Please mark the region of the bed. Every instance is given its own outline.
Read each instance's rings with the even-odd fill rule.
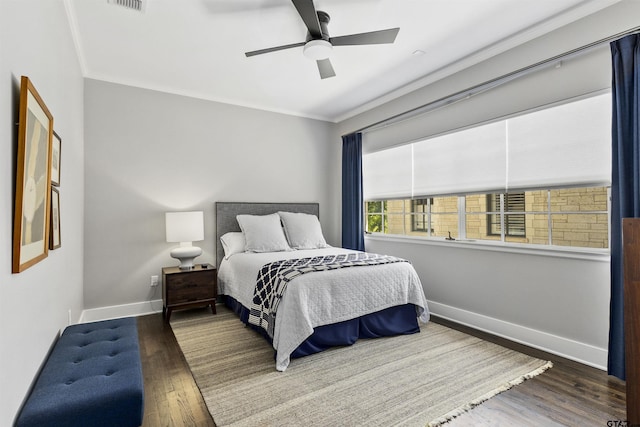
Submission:
[[[231,308],[245,324],[253,328],[273,344],[277,371],[285,371],[292,358],[306,356],[334,346],[351,345],[360,338],[374,338],[420,332],[418,321],[429,322],[429,312],[420,280],[411,264],[401,259],[384,255],[372,254],[327,246],[318,222],[319,208],[318,203],[256,203],[216,202],[216,262],[218,269],[218,291],[227,306]],[[281,298],[264,300],[259,297],[261,289],[277,288]],[[285,244],[279,235],[269,235],[269,245],[263,248],[265,230],[283,233]],[[344,264],[354,264],[358,266],[346,268]],[[269,312],[278,313],[270,317]]]

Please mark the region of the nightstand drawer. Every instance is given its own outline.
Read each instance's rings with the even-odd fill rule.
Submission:
[[[169,281],[173,291],[186,288],[200,287],[204,289],[213,288],[212,284],[215,282],[215,269],[209,269],[209,270],[189,272],[190,273],[181,273],[170,275],[165,275],[165,280]]]
[[[205,286],[196,282],[192,282],[188,281],[177,281],[173,283],[171,289],[167,291],[167,304],[176,304],[184,302],[216,298],[215,290],[211,283]]]

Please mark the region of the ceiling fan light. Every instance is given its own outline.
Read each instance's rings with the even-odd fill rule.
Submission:
[[[308,58],[315,60],[319,60],[326,59],[330,56],[333,47],[329,41],[323,40],[311,40],[305,44],[303,50],[303,54]]]

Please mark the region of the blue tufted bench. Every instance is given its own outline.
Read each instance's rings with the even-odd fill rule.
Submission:
[[[16,427],[36,426],[41,427],[85,426],[134,427],[142,425],[143,415],[143,380],[141,367],[136,318],[125,318],[68,326],[54,346],[16,422]]]

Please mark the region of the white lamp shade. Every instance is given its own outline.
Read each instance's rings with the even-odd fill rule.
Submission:
[[[166,242],[187,242],[200,241],[204,240],[203,211],[192,211],[190,212],[168,212],[165,214],[166,224]]]

